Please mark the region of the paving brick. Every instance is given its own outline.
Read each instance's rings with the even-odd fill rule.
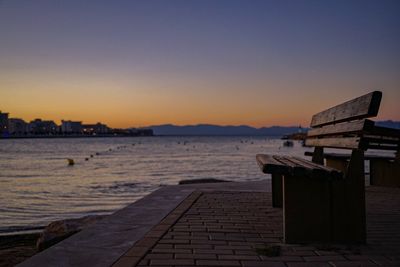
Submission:
[[[181,249],[179,248],[184,249],[212,249],[213,247],[213,245],[209,244],[177,244],[176,243],[175,248]]]
[[[298,256],[302,257],[309,256],[315,256],[317,255],[314,251],[310,250],[306,250],[302,251],[284,251],[280,253],[284,256]]]
[[[153,253],[191,253],[193,252],[189,249],[161,249],[155,248],[150,251]]]
[[[234,254],[237,255],[258,255],[258,253],[254,250],[250,249],[248,250],[234,250]]]
[[[370,257],[372,256],[364,255],[345,255],[345,259],[346,258],[349,260],[357,261],[360,260],[370,260]]]
[[[286,265],[282,262],[274,262],[256,261],[242,261],[241,263],[243,267],[286,267]]]
[[[156,244],[154,247],[154,249],[172,249],[174,246],[171,244]]]
[[[145,259],[151,260],[156,259],[171,259],[175,256],[174,255],[173,253],[150,253],[145,256]]]
[[[315,251],[317,250],[317,248],[310,246],[297,246],[292,248],[296,251],[310,250]]]
[[[216,254],[220,255],[229,254],[233,254],[233,250],[229,250],[227,249],[223,250],[219,249],[220,250],[214,249],[193,249],[194,253],[205,254]]]
[[[163,244],[189,244],[190,242],[190,240],[188,239],[162,239],[158,241],[158,243]]]
[[[217,259],[217,255],[215,254],[199,254],[196,253],[192,254],[175,254],[175,258],[178,259],[200,259],[215,260]]]
[[[356,267],[373,266],[379,266],[374,263],[370,261],[334,261],[330,263],[332,264],[331,265],[335,267]]]
[[[227,245],[228,243],[227,241],[221,240],[209,240],[202,239],[198,240],[191,240],[191,244],[203,244],[220,245]]]
[[[215,249],[218,250],[232,250],[230,249],[238,250],[242,250],[249,249],[250,247],[249,245],[245,246],[230,246],[228,245],[224,246],[220,246],[219,245],[215,246]]]
[[[302,257],[296,256],[283,256],[271,257],[260,255],[262,256],[260,256],[263,261],[274,261],[291,262],[298,262],[303,261]]]
[[[196,263],[197,266],[241,266],[240,262],[239,261],[217,260],[197,260]]]
[[[306,261],[339,261],[346,260],[343,256],[337,255],[329,255],[327,256],[307,256],[302,258]]]
[[[255,260],[260,260],[260,257],[259,257],[255,255],[218,255],[218,259],[223,260]]]
[[[140,258],[138,257],[121,257],[118,261],[113,264],[113,267],[133,267],[137,265],[140,260]]]
[[[335,251],[321,250],[317,250],[315,251],[314,251],[316,255],[324,256],[331,255],[339,255],[339,253]]]
[[[287,265],[289,267],[333,267],[327,262],[291,262],[287,263]]]
[[[194,265],[194,260],[190,259],[166,259],[158,260],[160,259],[155,259],[150,261],[150,266],[156,265],[161,266],[169,266],[176,265],[174,266],[190,265]]]

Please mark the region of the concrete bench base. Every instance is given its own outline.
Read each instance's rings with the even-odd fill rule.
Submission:
[[[400,160],[394,161],[383,160],[379,159],[370,160],[370,181],[371,185],[387,186],[396,187],[400,187]]]
[[[331,186],[329,180],[311,179],[307,177],[295,177],[287,175],[283,177],[283,211],[284,243],[291,243],[330,242],[332,238],[332,215],[329,208],[331,205]]]

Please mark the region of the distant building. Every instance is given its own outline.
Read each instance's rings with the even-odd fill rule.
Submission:
[[[112,129],[112,131],[114,135],[127,136],[153,136],[153,131],[152,129],[142,128],[130,128],[128,129]]]
[[[24,120],[17,118],[10,118],[9,121],[9,133],[12,135],[19,136],[26,135],[28,131],[28,125]]]
[[[152,136],[154,135],[153,130],[154,129],[146,128],[141,128],[143,129],[138,129],[139,136]]]
[[[57,124],[54,123],[54,121],[44,121],[40,119],[35,119],[28,124],[28,133],[34,135],[54,135],[58,133],[58,128]]]
[[[62,120],[61,129],[62,133],[65,134],[82,134],[83,131],[83,127],[81,121],[73,121],[67,120],[69,121]]]
[[[106,125],[98,122],[99,123],[93,124],[83,124],[82,126],[84,135],[91,135],[106,134],[110,132],[110,128]]]
[[[2,113],[0,110],[0,135],[7,134],[8,134],[9,121],[8,117],[9,113]]]

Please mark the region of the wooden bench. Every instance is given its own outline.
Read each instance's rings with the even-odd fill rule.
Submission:
[[[400,167],[399,160],[395,154],[391,155],[383,154],[375,154],[368,154],[364,155],[364,160],[369,162],[369,172],[364,173],[369,175],[369,184],[379,186],[400,187]],[[332,166],[339,169],[344,169],[350,159],[351,154],[333,153],[324,153],[323,157],[324,157],[327,166]],[[305,152],[305,156],[313,156],[313,152]]]
[[[284,242],[290,243],[319,242],[340,243],[365,243],[366,239],[365,199],[364,174],[364,151],[369,148],[399,151],[400,140],[398,131],[391,129],[375,126],[373,121],[366,119],[376,116],[379,109],[382,93],[375,91],[316,114],[312,117],[311,128],[307,134],[306,145],[315,147],[311,161],[296,157],[258,154],[256,158],[261,170],[272,175],[272,194],[274,207],[283,207]],[[341,160],[339,164],[324,165],[324,147],[352,150],[349,159]],[[397,161],[392,164],[398,164],[398,155]]]

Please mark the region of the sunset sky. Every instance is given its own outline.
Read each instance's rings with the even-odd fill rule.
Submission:
[[[156,1],[108,1],[0,0],[0,110],[28,121],[35,118],[50,119],[58,123],[62,119],[78,120],[88,123],[100,121],[112,127],[144,126],[168,123],[180,125],[203,123],[226,125],[238,125],[245,124],[258,127],[276,125],[308,125],[312,114],[360,95],[377,89],[383,91],[383,99],[378,119],[400,120],[400,1],[294,1],[236,1],[208,0]]]

